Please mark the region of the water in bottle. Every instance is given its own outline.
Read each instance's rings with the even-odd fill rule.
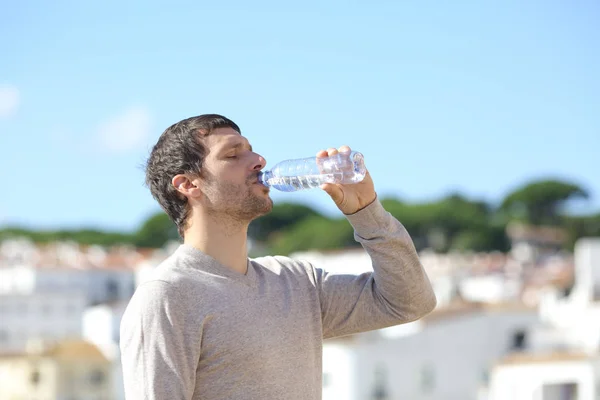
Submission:
[[[271,169],[267,171],[261,171],[258,178],[260,183],[266,186],[274,188],[281,191],[288,192],[319,187],[325,183],[333,183],[348,184],[359,183],[364,179],[366,172],[363,155],[356,151],[350,151],[348,152],[340,152],[333,156],[321,157],[313,157],[283,161],[277,164]]]

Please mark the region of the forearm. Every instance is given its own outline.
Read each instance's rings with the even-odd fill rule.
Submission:
[[[420,318],[433,310],[436,305],[435,294],[410,236],[402,224],[387,212],[378,200],[354,215],[346,216],[355,229],[355,239],[361,244],[371,257],[374,273],[373,295],[381,301],[386,302],[390,310],[395,313],[397,318],[403,322],[409,322]]]

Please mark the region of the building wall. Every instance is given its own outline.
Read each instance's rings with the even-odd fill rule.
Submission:
[[[112,385],[113,386],[112,393],[115,399],[119,400],[124,399],[124,387],[119,345],[120,335],[120,322],[126,306],[128,302],[124,301],[115,304],[107,305],[101,305],[89,308],[84,314],[83,321],[83,333],[84,339],[94,344],[98,347],[111,363]]]
[[[113,392],[112,371],[108,362],[93,362],[82,360],[60,361],[58,368],[59,368],[59,374],[57,392],[57,398],[70,399],[93,400],[115,399]]]
[[[26,266],[0,268],[0,292],[5,294],[16,293],[24,294],[80,291],[86,294],[86,302],[91,305],[112,301],[129,299],[132,295],[135,288],[135,279],[133,270],[105,269],[46,268],[37,268]]]
[[[356,362],[356,355],[351,345],[341,345],[334,342],[323,347],[323,385],[322,400],[357,400],[355,389],[357,367]]]
[[[588,361],[568,362],[558,362],[537,363],[510,365],[501,365],[495,368],[492,375],[489,393],[489,400],[555,400],[562,399],[596,400],[595,385],[595,369],[593,364]],[[565,394],[572,391],[570,385],[575,385],[576,397],[560,397],[561,389]]]
[[[24,353],[13,356],[0,356],[0,399],[23,400],[48,400],[67,399],[90,400],[114,400],[112,374],[110,363],[97,357],[88,357],[84,354],[74,357],[55,357],[51,355],[38,355],[31,353]]]
[[[583,296],[590,300],[596,298],[600,298],[600,238],[586,238],[578,241],[575,246],[576,280],[575,285],[577,290],[581,291]]]
[[[25,265],[19,265],[17,266],[7,267],[3,266],[0,270],[0,294],[15,293],[32,293],[35,289],[35,270],[32,268]]]
[[[56,372],[54,363],[50,360],[31,360],[25,357],[0,357],[0,399],[26,400],[26,399],[47,400],[56,400]]]
[[[353,371],[341,370],[332,377],[332,384],[339,382],[353,382],[354,397],[335,397],[340,400],[373,399],[376,392],[387,394],[387,399],[436,400],[464,400],[475,399],[480,388],[487,384],[490,370],[496,360],[512,351],[513,343],[520,331],[526,331],[538,320],[534,311],[496,312],[478,312],[426,324],[421,331],[408,336],[384,339],[372,334],[365,335],[357,343],[344,345],[349,353],[338,358],[355,359]],[[331,344],[325,343],[324,364],[329,363],[336,353],[326,351]]]
[[[65,293],[38,293],[29,295],[13,294],[6,294],[0,295],[0,338],[0,351],[24,351],[29,341],[43,340],[54,341],[69,338],[77,338],[82,336],[82,317],[85,306],[85,295],[80,292],[67,292]]]
[[[90,342],[93,343],[101,349],[107,358],[112,359],[118,356],[110,349],[117,348],[120,342],[120,326],[121,320],[129,301],[121,301],[110,305],[104,304],[86,309],[83,316],[83,337]]]

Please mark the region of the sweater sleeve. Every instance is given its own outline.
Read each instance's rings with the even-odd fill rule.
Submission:
[[[328,338],[388,327],[414,321],[426,315],[434,309],[437,301],[432,287],[421,263],[411,238],[403,225],[384,209],[377,198],[373,203],[356,213],[346,216],[353,227],[355,240],[360,243],[370,256],[374,270],[357,275],[347,274],[331,274],[320,268],[314,268],[315,277],[319,290],[323,327],[323,338]]]
[[[120,324],[120,347],[126,400],[159,400],[174,399],[178,400],[191,399],[194,391],[197,365],[200,354],[201,334],[191,332],[185,317],[185,311],[181,306],[187,302],[181,298],[181,293],[169,283],[162,281],[149,281],[139,286],[127,307]]]

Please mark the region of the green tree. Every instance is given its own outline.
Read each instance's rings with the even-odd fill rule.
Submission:
[[[126,244],[132,244],[132,236],[127,233],[102,231],[97,229],[63,230],[36,230],[13,227],[8,227],[0,230],[0,241],[13,238],[26,238],[36,243],[41,244],[59,241],[71,241],[85,245],[91,245],[112,246]]]
[[[321,216],[322,215],[306,205],[291,203],[282,203],[274,205],[271,212],[252,221],[248,231],[250,237],[255,240],[263,242],[268,241],[270,236],[274,233],[287,229],[296,224],[308,218]]]
[[[485,202],[469,199],[459,194],[452,194],[435,201],[416,203],[408,203],[398,199],[390,198],[382,200],[384,207],[406,227],[418,249],[431,248],[442,253],[450,250],[505,251],[510,247],[505,232],[506,223],[512,219],[520,219],[533,224],[555,224],[567,229],[569,240],[568,247],[572,248],[576,240],[585,236],[600,236],[600,215],[574,216],[564,215],[562,207],[567,201],[577,198],[588,198],[588,192],[573,183],[554,180],[533,181],[508,194],[497,210]],[[328,219],[307,205],[283,202],[274,206],[272,212],[253,221],[249,228],[249,235],[258,245],[259,253],[283,254],[310,249],[321,250],[359,246],[354,240],[352,227],[345,218]],[[180,239],[176,227],[164,212],[160,212],[150,216],[134,233],[104,231],[97,229],[59,230],[40,230],[11,227],[0,229],[0,240],[16,237],[26,237],[37,243],[45,243],[55,241],[72,241],[82,244],[95,244],[109,247],[114,245],[131,244],[140,247],[159,248],[169,241]]]
[[[270,241],[270,252],[274,254],[287,255],[293,252],[311,250],[324,250],[339,249],[358,246],[354,239],[354,232],[352,227],[346,219],[330,219],[320,216],[312,216],[301,221],[286,230],[278,232]]]
[[[417,249],[421,250],[428,247],[440,252],[445,252],[451,249],[484,251],[489,250],[501,250],[507,248],[507,243],[503,227],[492,223],[493,211],[491,206],[485,202],[470,200],[458,194],[452,194],[437,201],[413,204],[409,204],[396,199],[385,199],[381,202],[387,210],[403,224],[411,235]]]
[[[561,212],[561,208],[567,201],[578,198],[589,198],[588,192],[578,185],[568,182],[556,180],[543,180],[527,184],[508,194],[501,204],[500,211],[504,213],[508,219],[520,219],[528,223],[535,225],[556,225],[560,224],[562,219]]]
[[[573,250],[575,243],[579,238],[586,237],[600,237],[600,213],[594,215],[580,216],[569,216],[564,218],[564,226],[567,231],[568,237],[568,242],[566,246],[570,249]]]
[[[167,214],[163,212],[159,212],[146,220],[134,235],[133,243],[139,247],[159,248],[164,246],[168,241],[180,239],[179,237],[176,225],[171,221]]]

